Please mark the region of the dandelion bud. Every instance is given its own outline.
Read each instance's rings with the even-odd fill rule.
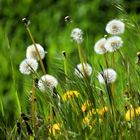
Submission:
[[[66,16],[65,18],[65,22],[72,22],[72,20],[70,16]]]
[[[66,52],[64,51],[62,51],[62,53],[64,57],[65,59],[66,57]]]
[[[25,25],[27,28],[30,24],[30,20],[26,19],[28,18],[23,18],[22,21]]]

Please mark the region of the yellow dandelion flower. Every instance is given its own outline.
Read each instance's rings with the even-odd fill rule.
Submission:
[[[66,92],[62,97],[63,101],[66,101],[70,99],[76,98],[81,94],[77,91],[73,90],[70,90]]]
[[[49,132],[53,135],[55,136],[60,130],[60,124],[58,123],[53,124],[49,129]]]
[[[97,114],[101,117],[103,117],[106,112],[108,112],[108,108],[106,106],[100,109],[96,109],[92,108],[88,113],[88,116],[91,116]]]
[[[101,109],[98,109],[97,111],[98,115],[103,116],[107,111],[108,113],[108,108],[106,106]]]
[[[140,115],[140,107],[136,108],[132,108],[127,111],[125,115],[125,117],[126,121],[130,121],[135,118],[135,117]]]
[[[82,112],[85,112],[93,105],[91,101],[88,100],[86,101],[82,104],[81,110],[82,108]]]

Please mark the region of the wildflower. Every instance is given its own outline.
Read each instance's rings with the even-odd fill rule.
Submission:
[[[92,108],[93,109],[89,111],[87,115],[89,117],[93,116],[91,115],[96,115],[97,114],[101,117],[103,117],[105,114],[106,113],[108,112],[108,108],[106,106],[100,109],[96,109]]]
[[[81,63],[77,65],[77,68],[75,68],[75,73],[78,77],[83,78],[83,76],[90,76],[92,72],[92,67],[87,63],[83,63],[83,67],[82,64]]]
[[[45,75],[43,75],[38,82],[38,86],[41,91],[44,92],[49,89],[49,90],[53,91],[53,89],[57,87],[58,83],[57,79],[51,75],[47,74]]]
[[[127,111],[125,115],[125,117],[126,121],[130,121],[136,117],[140,115],[140,107],[134,108],[133,107]]]
[[[38,64],[36,60],[34,59],[27,59],[29,58],[25,59],[20,63],[19,69],[22,74],[28,75],[32,72],[36,71],[38,67]]]
[[[106,26],[105,31],[106,29],[107,33],[114,35],[118,35],[124,33],[125,27],[125,25],[122,21],[114,19],[114,20],[109,21]]]
[[[100,83],[103,84],[108,83],[106,84],[113,83],[114,83],[116,79],[117,74],[116,73],[113,69],[109,68],[107,69],[106,69],[101,73],[98,74],[98,77],[97,77]]]
[[[76,42],[79,44],[81,44],[83,41],[83,31],[82,30],[78,28],[74,28],[71,33],[71,38]]]
[[[26,57],[28,58],[32,58],[38,60],[39,60],[39,57],[35,48],[34,44],[33,44],[29,46],[28,45],[26,52]],[[44,59],[45,55],[45,53],[44,49],[41,45],[36,43],[36,46],[40,55],[41,59]]]
[[[102,38],[96,42],[94,48],[95,52],[98,54],[103,54],[107,52],[107,51],[104,46],[106,41],[106,39],[104,38]]]
[[[60,124],[58,123],[53,124],[49,129],[49,132],[53,135],[55,136],[60,130]]]
[[[94,104],[90,101],[89,100],[85,101],[82,105],[81,110],[82,108],[82,112],[86,112],[88,109],[89,108]]]
[[[117,36],[113,36],[113,37],[108,38],[104,46],[106,50],[110,52],[114,52],[115,51],[121,47],[122,47],[123,42],[121,38],[122,37]]]
[[[73,90],[70,90],[66,92],[62,97],[63,101],[66,101],[70,99],[76,98],[81,94],[77,91]]]

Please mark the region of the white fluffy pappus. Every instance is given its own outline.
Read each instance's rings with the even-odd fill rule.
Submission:
[[[82,66],[81,62],[80,65],[79,63],[75,69],[75,73],[74,71],[75,75],[76,75],[81,78],[83,78],[83,76],[90,76],[92,73],[92,67],[87,63],[83,63],[83,67]],[[83,68],[84,67],[84,70]]]
[[[29,58],[25,59],[20,63],[19,69],[21,73],[27,75],[31,74],[31,72],[33,72],[37,70],[38,68],[38,63],[35,59]]]
[[[113,36],[109,38],[106,40],[105,46],[104,44],[105,49],[109,52],[113,52],[120,48],[121,46],[122,48],[123,42],[121,38],[122,37],[117,36]]]
[[[97,54],[103,54],[107,52],[106,48],[104,46],[106,42],[106,38],[102,38],[96,42],[94,46],[94,49]]]
[[[26,57],[28,58],[32,58],[38,60],[39,60],[39,57],[36,51],[34,44],[33,44],[29,46],[28,45],[26,52]],[[41,59],[44,59],[45,55],[45,53],[44,49],[41,45],[36,43],[36,46],[40,55]]]
[[[83,41],[83,31],[79,28],[74,28],[71,33],[71,36],[72,40],[73,40],[79,44],[81,44]]]
[[[109,84],[110,83],[114,83],[116,79],[117,75],[117,74],[113,69],[109,68],[104,70],[102,71],[104,72],[99,73],[97,79],[98,77],[98,79],[101,84],[105,84],[105,83]]]
[[[43,75],[38,82],[38,88],[39,88],[41,92],[46,92],[49,88],[50,91],[54,91],[52,90],[57,87],[58,83],[57,79],[53,76],[48,74],[44,75]]]
[[[110,21],[109,21],[106,26],[105,31],[106,29],[107,33],[114,35],[118,35],[124,33],[125,28],[125,24],[120,20],[115,19]]]

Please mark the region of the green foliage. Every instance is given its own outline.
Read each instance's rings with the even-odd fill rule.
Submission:
[[[1,84],[0,89],[0,139],[35,139],[63,139],[130,139],[134,138],[138,140],[140,128],[139,124],[140,120],[138,116],[133,121],[125,121],[125,114],[130,106],[136,107],[140,106],[140,90],[139,86],[140,80],[140,70],[139,65],[135,63],[137,58],[136,53],[140,51],[139,42],[140,29],[138,24],[140,19],[138,12],[138,1],[132,1],[128,8],[128,2],[124,0],[119,0],[115,3],[109,0],[73,0],[69,1],[61,0],[62,1],[54,0],[41,1],[33,0],[2,0],[0,3],[0,53],[0,75],[0,80]],[[36,42],[42,45],[47,52],[44,62],[47,73],[54,75],[59,80],[59,85],[57,89],[60,99],[52,97],[52,93],[41,93],[36,86],[35,90],[36,99],[35,104],[35,110],[37,123],[35,129],[33,126],[31,104],[32,76],[23,76],[19,71],[19,64],[25,57],[25,52],[28,45],[33,44],[22,22],[22,18],[27,17],[31,20],[30,28]],[[110,86],[101,86],[97,79],[97,72],[99,72],[106,67],[104,56],[95,54],[93,47],[96,41],[105,35],[105,26],[108,21],[115,18],[122,18],[126,24],[126,30],[122,37],[124,42],[124,46],[121,49],[122,56],[118,50],[115,54],[115,62],[117,74],[117,80],[115,84],[114,101],[115,100],[115,110],[109,99],[112,99],[110,91]],[[71,30],[76,27],[81,28],[84,32],[84,41],[81,47],[88,62],[92,65],[93,69],[92,76],[88,79],[81,79],[74,75],[74,69],[80,61],[78,55],[77,45],[71,41],[70,36]],[[100,109],[107,105],[109,109],[102,118],[96,111],[95,111],[91,118],[90,124],[84,124],[83,120],[88,114],[88,112],[82,112],[81,107],[86,100],[90,100],[92,103],[91,108]],[[75,90],[79,92],[80,96],[69,101],[65,102],[61,99],[67,90]],[[68,80],[66,83],[64,74],[62,50],[65,50],[67,55],[67,62]],[[56,122],[59,127],[56,131],[55,136],[52,127]],[[69,15],[73,22],[65,22],[65,17]],[[108,54],[109,62],[111,62],[112,54]],[[39,79],[42,74],[41,70],[38,71]],[[125,62],[124,64],[123,62],[122,54],[124,56]],[[127,12],[120,6],[123,5]],[[61,105],[58,104],[58,100]]]

